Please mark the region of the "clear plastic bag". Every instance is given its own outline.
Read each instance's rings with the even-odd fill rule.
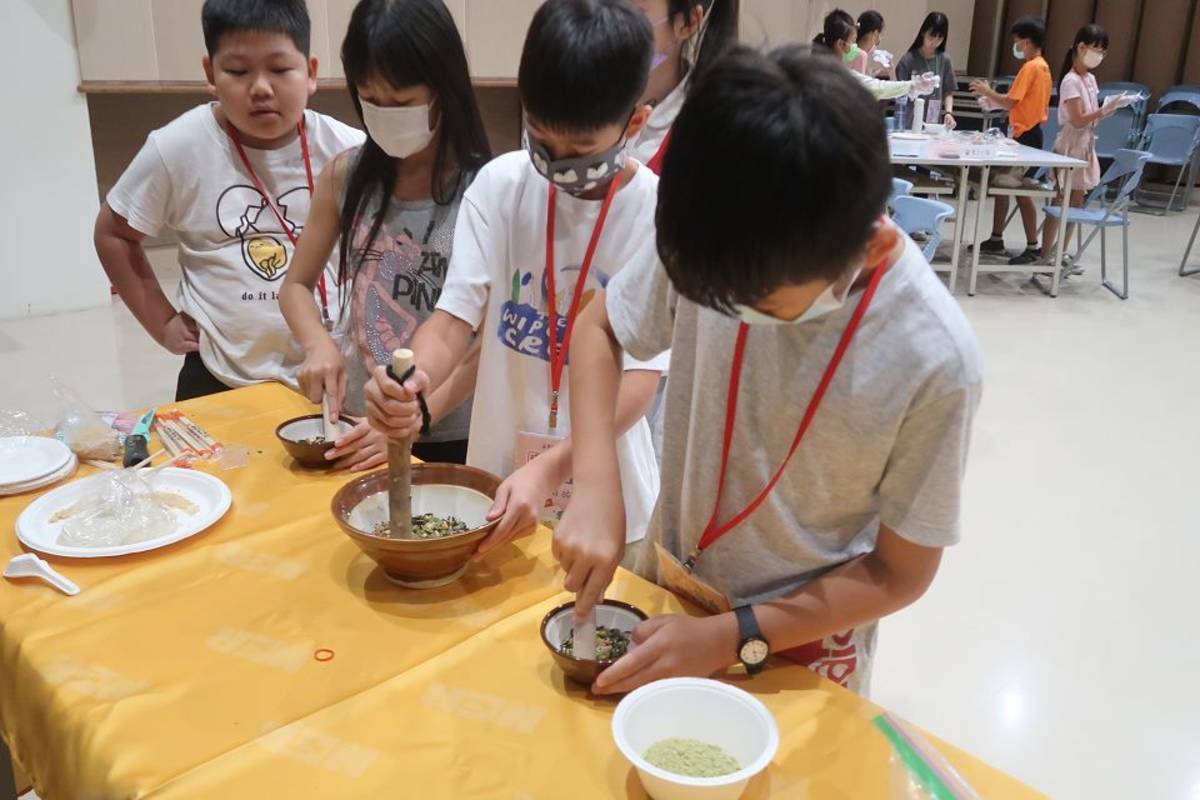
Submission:
[[[122,445],[120,434],[105,423],[98,414],[87,406],[78,393],[54,376],[50,377],[53,396],[58,408],[57,428],[60,439],[70,447],[79,458],[109,461],[119,461],[122,456]]]
[[[105,547],[137,543],[169,534],[175,529],[176,516],[157,496],[147,480],[136,470],[127,469],[101,473],[92,478],[89,485],[90,492],[72,507],[62,512],[66,517],[58,540],[60,544],[81,547]]]
[[[54,423],[50,420],[26,411],[12,410],[0,410],[0,438],[18,436],[53,435]]]

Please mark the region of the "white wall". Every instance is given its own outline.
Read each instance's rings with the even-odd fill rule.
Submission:
[[[879,11],[886,20],[882,47],[899,56],[909,47],[927,13],[934,10],[946,13],[950,20],[950,41],[947,48],[956,70],[966,70],[974,5],[973,0],[817,0],[742,0],[743,16],[742,39],[751,44],[780,44],[791,41],[809,42],[821,29],[825,15],[834,8],[843,8],[856,18],[863,11],[870,9]]]
[[[76,91],[79,76],[69,0],[0,0],[0,107],[4,108],[0,134],[0,321],[109,303],[108,283],[95,256],[91,233],[98,206],[94,164],[86,99]]]

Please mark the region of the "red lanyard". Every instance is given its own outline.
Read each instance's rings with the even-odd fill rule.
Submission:
[[[721,462],[716,497],[711,515],[701,539],[686,561],[685,566],[690,570],[701,553],[755,512],[763,503],[777,484],[806,433],[870,304],[886,269],[882,263],[874,272],[849,322],[846,327],[803,416],[787,455],[764,489],[740,512],[724,523],[718,524],[717,517],[725,483],[737,406],[741,372],[749,326],[743,322],[739,327],[730,375]]]
[[[241,143],[235,127],[227,119],[226,128],[243,165],[256,188],[274,214],[283,230],[295,249],[298,239],[294,231],[266,189],[254,170]],[[303,118],[297,126],[310,197],[310,203],[314,192],[314,182],[307,138],[305,122]],[[330,320],[324,270],[323,268],[318,284],[323,319],[328,328]]]
[[[673,128],[669,128],[657,152],[647,164],[648,168],[657,175],[661,175],[661,171],[666,152],[670,141]]]
[[[566,328],[560,345],[558,338],[558,322],[554,246],[556,187],[551,184],[548,196],[546,262],[546,275],[548,296],[549,334],[548,349],[549,353],[551,388],[549,426],[551,430],[557,428],[560,389],[563,371],[569,350],[570,341],[585,285],[606,219],[621,178],[619,173],[610,183],[590,239],[575,287],[571,304],[567,316]]]

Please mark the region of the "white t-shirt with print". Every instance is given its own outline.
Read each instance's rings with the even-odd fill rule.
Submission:
[[[536,172],[527,153],[520,151],[501,156],[484,167],[465,194],[455,232],[452,258],[438,307],[478,329],[482,344],[469,439],[468,463],[504,477],[513,471],[517,429],[545,431],[549,419],[550,383],[547,289],[545,265],[549,183]],[[621,269],[657,260],[654,219],[658,180],[650,170],[640,165],[634,177],[616,193],[597,248],[581,303],[582,308]],[[583,257],[602,204],[600,200],[585,200],[557,192],[555,231],[556,295],[560,329],[565,323]],[[617,443],[628,528],[628,542],[644,537],[658,491],[659,477],[647,423],[641,418]],[[569,363],[563,374],[557,432],[566,436],[570,429]],[[670,353],[663,353],[646,362],[626,358],[625,370],[666,371]]]
[[[246,171],[228,134],[217,123],[212,103],[192,109],[152,134],[106,198],[109,206],[139,232],[153,237],[168,229],[178,238],[182,277],[177,300],[179,310],[194,318],[200,331],[200,355],[207,369],[226,385],[238,387],[276,379],[294,388],[303,353],[289,330],[278,306],[278,291],[292,259],[293,244]],[[310,197],[299,138],[277,151],[244,147],[249,163],[298,238],[307,218]],[[337,154],[364,141],[363,133],[310,109],[305,114],[310,159],[314,177]],[[335,317],[339,306],[335,284],[338,257],[336,247],[325,270],[330,314]]]

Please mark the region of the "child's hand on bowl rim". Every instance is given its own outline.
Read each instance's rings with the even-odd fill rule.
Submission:
[[[333,448],[325,452],[325,459],[334,461],[334,469],[356,472],[371,470],[386,463],[388,456],[388,440],[386,436],[370,427],[365,419],[360,419],[350,431],[337,439]]]

